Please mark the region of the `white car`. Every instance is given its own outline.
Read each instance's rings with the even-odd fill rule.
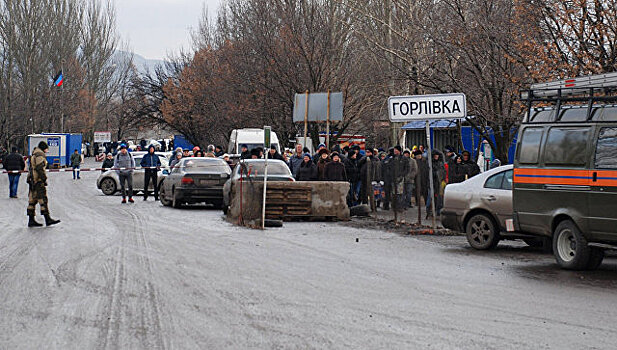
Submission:
[[[106,195],[113,195],[120,190],[120,184],[119,177],[116,170],[107,170],[100,175],[97,180],[97,188],[101,190]],[[140,167],[141,160],[146,153],[147,152],[131,152],[134,158],[137,169],[133,173],[133,192],[136,193],[140,191],[144,191],[144,174],[145,170]],[[172,153],[166,152],[156,152],[161,161],[161,168],[158,172],[158,179],[157,187],[159,187],[162,181],[169,173],[169,158]],[[151,193],[154,189],[154,184],[151,183],[148,189]]]

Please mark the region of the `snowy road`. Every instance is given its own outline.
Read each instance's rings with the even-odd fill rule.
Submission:
[[[342,224],[286,223],[284,228],[264,232],[238,228],[224,221],[220,212],[203,208],[179,210],[163,207],[157,202],[137,200],[134,205],[121,205],[119,197],[104,197],[95,186],[96,173],[82,173],[82,180],[73,182],[69,173],[51,173],[49,193],[51,214],[63,221],[57,227],[26,229],[27,190],[23,176],[18,200],[8,200],[7,175],[0,176],[0,322],[0,349],[115,349],[324,348],[379,349],[447,348],[554,349],[615,348],[617,323],[617,262],[609,258],[599,272],[575,273],[558,270],[551,256],[512,245],[492,253],[472,252],[460,237],[411,238],[389,233],[348,228]]]

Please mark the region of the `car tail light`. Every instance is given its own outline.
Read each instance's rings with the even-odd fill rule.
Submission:
[[[183,177],[181,181],[182,184],[194,184],[194,180],[190,177]]]

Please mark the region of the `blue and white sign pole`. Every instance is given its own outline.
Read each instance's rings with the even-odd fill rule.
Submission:
[[[464,118],[467,116],[466,103],[466,96],[461,93],[454,93],[452,94],[422,95],[406,96],[393,96],[388,99],[389,118],[391,122],[407,122],[417,120],[426,120],[426,125],[427,145],[429,173],[429,194],[431,202],[432,216],[432,225],[433,231],[436,227],[436,215],[432,159],[432,150],[430,130],[430,120],[437,119],[445,119]]]

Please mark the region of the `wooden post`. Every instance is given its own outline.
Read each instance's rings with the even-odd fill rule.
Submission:
[[[330,149],[329,138],[330,140],[330,91],[328,88],[327,97],[327,109],[326,128],[326,148],[329,149]]]
[[[306,103],[305,107],[304,126],[304,147],[307,147],[307,142],[308,122],[308,118],[309,98],[309,90],[306,90],[305,95],[306,93],[305,103]]]

